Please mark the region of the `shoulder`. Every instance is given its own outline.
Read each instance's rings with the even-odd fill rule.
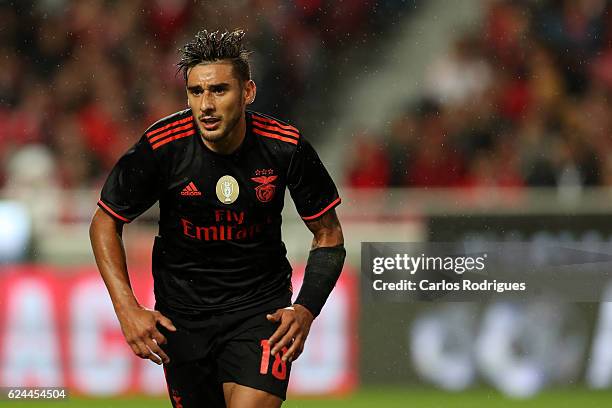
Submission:
[[[144,133],[143,139],[155,150],[171,144],[177,140],[184,139],[194,135],[197,133],[195,124],[193,120],[191,109],[187,109],[172,114],[161,119],[152,124]]]
[[[257,112],[249,111],[251,119],[251,132],[263,143],[274,147],[293,152],[299,143],[301,142],[302,136],[299,130],[294,126],[268,115]]]

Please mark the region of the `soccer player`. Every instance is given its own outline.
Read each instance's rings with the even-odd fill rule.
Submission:
[[[105,184],[89,232],[96,261],[111,298],[126,341],[137,356],[163,365],[173,407],[279,407],[285,398],[292,362],[301,354],[312,323],[321,310],[340,274],[345,257],[342,230],[334,209],[341,202],[336,187],[313,148],[294,126],[245,108],[255,100],[256,86],[251,78],[248,54],[242,43],[244,31],[210,32],[203,30],[182,48],[178,66],[185,80],[189,108],[155,122],[114,167]],[[131,290],[122,237],[123,226],[160,201],[159,234],[155,237],[152,263],[156,303],[154,311],[139,305]],[[292,305],[291,270],[281,238],[281,212],[287,187],[301,217],[314,236],[301,289]]]

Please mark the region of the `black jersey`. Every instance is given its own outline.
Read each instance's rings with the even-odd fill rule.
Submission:
[[[160,209],[159,232],[153,247],[153,275],[157,308],[176,318],[194,319],[204,314],[227,312],[268,305],[272,299],[290,298],[291,269],[281,237],[281,213],[287,186],[301,218],[312,221],[340,203],[337,189],[313,148],[294,127],[268,116],[250,111],[246,112],[246,136],[240,147],[230,155],[218,154],[205,147],[190,109],[173,114],[159,121],[146,130],[144,135],[116,164],[104,185],[98,205],[109,214],[124,222],[130,222],[158,201]]]

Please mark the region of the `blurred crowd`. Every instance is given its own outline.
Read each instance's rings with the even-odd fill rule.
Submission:
[[[260,90],[254,109],[272,112],[282,118],[291,117],[295,101],[308,97],[308,89],[342,53],[334,51],[360,41],[366,33],[380,31],[385,25],[385,18],[408,6],[406,1],[373,1],[285,0],[194,1],[190,0],[32,0],[0,1],[1,42],[0,99],[0,187],[17,188],[37,182],[46,186],[57,184],[57,188],[82,188],[97,187],[120,155],[133,144],[153,121],[186,107],[186,97],[181,75],[176,75],[177,49],[201,29],[246,29],[255,75]]]
[[[415,3],[402,1],[256,0],[194,2],[190,0],[81,0],[31,0],[0,3],[0,19],[2,27],[0,86],[0,187],[11,187],[37,180],[63,188],[97,188],[112,165],[148,125],[186,105],[181,75],[176,76],[177,49],[198,30],[242,27],[248,32],[255,77],[261,89],[254,108],[285,118],[295,118],[296,101],[306,101],[347,46],[358,46],[365,36],[382,33],[389,25],[388,17]],[[378,135],[354,134],[356,149],[347,169],[347,184],[354,187],[596,186],[612,184],[612,121],[610,96],[612,89],[612,4],[606,0],[500,0],[485,2],[485,17],[480,30],[459,35],[450,51],[430,64],[421,101],[406,106]]]
[[[357,148],[348,168],[348,184],[354,187],[491,187],[556,186],[580,189],[585,186],[612,185],[612,13],[612,2],[604,0],[542,0],[538,1],[487,1],[484,20],[479,30],[459,36],[449,53],[432,62],[428,70],[425,90],[420,101],[405,107],[399,115],[389,119],[388,126],[380,135],[355,134]]]

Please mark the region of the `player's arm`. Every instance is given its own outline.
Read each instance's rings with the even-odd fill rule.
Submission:
[[[342,229],[336,213],[335,209],[331,209],[318,219],[313,221],[306,221],[305,223],[308,228],[313,234],[313,239],[311,248],[312,250],[323,247],[333,247],[343,245],[344,241]]]
[[[318,315],[335,285],[340,275],[346,255],[342,230],[335,209],[331,209],[316,220],[306,222],[307,227],[313,234],[312,248],[309,255],[301,289],[292,309],[282,309],[269,316],[269,320],[281,322],[279,327],[270,339],[270,343],[274,345],[272,349],[273,355],[286,346],[290,346],[283,359],[291,361],[297,359],[302,352],[313,320]]]
[[[317,317],[336,283],[340,275],[345,257],[344,240],[341,226],[336,213],[335,209],[331,209],[318,219],[313,221],[307,221],[306,225],[313,234],[313,239],[304,276],[302,287],[293,307],[304,306],[313,317]]]
[[[164,344],[167,339],[157,330],[156,323],[161,324],[172,331],[176,330],[171,321],[157,311],[147,309],[139,305],[133,293],[130,283],[127,267],[125,251],[122,238],[123,227],[124,223],[114,218],[98,207],[94,215],[89,229],[91,244],[98,268],[110,295],[117,316],[126,340],[135,354],[142,358],[149,359],[158,364],[169,362],[169,358],[161,349],[158,344]]]

